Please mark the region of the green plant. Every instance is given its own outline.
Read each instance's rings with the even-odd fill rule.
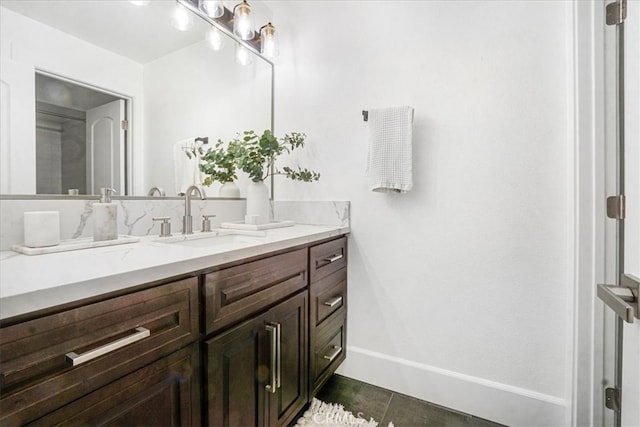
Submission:
[[[271,175],[283,175],[290,179],[307,182],[316,181],[320,178],[320,174],[314,171],[298,167],[294,169],[284,166],[281,171],[275,167],[275,161],[277,157],[285,153],[289,153],[295,149],[303,147],[306,135],[302,133],[294,132],[279,139],[274,136],[270,130],[265,130],[261,136],[252,131],[246,131],[228,143],[227,148],[223,149],[223,142],[219,140],[214,149],[210,149],[201,153],[200,170],[208,175],[204,183],[209,186],[212,181],[229,182],[220,180],[226,178],[236,179],[236,168],[248,174],[250,179],[255,182],[263,181]]]
[[[214,148],[209,148],[205,151],[201,146],[185,153],[190,159],[194,156],[199,159],[199,170],[207,175],[202,183],[208,187],[214,182],[226,183],[231,182],[237,179],[236,170],[236,164],[232,153],[225,149],[223,141],[218,140]]]

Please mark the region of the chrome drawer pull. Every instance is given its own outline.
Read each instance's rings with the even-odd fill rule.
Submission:
[[[325,360],[326,359],[329,360],[330,364],[342,351],[342,347],[335,345],[333,347],[334,351],[332,354],[323,356]]]
[[[342,296],[337,296],[339,297],[336,297],[331,300],[324,302],[324,305],[332,308],[333,307],[338,304],[342,302],[343,298]]]
[[[343,258],[343,256],[342,254],[338,254],[333,256],[323,258],[324,261],[329,261],[327,262],[332,263],[339,260]]]
[[[150,330],[142,327],[136,327],[136,333],[115,341],[78,355],[77,353],[71,352],[66,354],[66,359],[70,362],[72,366],[77,366],[81,364],[92,360],[96,358],[121,348],[150,336]]]

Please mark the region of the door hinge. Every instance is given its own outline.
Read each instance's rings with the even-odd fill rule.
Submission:
[[[122,130],[127,131],[129,130],[129,124],[127,120],[122,120],[121,122],[121,126]]]
[[[611,196],[607,198],[607,215],[609,218],[621,220],[625,219],[626,215],[626,199],[624,195],[620,195],[616,196]]]
[[[612,3],[611,3],[606,6],[606,21],[607,25],[618,25],[623,24],[627,16],[627,0],[618,0]]]
[[[620,388],[610,388],[605,388],[605,406],[609,409],[618,412],[620,411]]]

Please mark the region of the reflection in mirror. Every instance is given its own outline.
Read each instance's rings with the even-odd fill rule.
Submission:
[[[36,194],[100,194],[100,188],[105,187],[114,189],[116,194],[123,194],[127,177],[125,163],[127,127],[126,114],[128,100],[94,89],[37,72],[35,77],[36,109]]]
[[[76,188],[80,194],[96,194],[102,186],[120,187],[119,194],[145,196],[152,187],[163,188],[169,197],[178,194],[185,172],[197,184],[200,177],[193,165],[187,165],[178,148],[199,143],[195,138],[203,137],[212,142],[232,139],[238,132],[251,129],[259,131],[271,128],[272,64],[249,50],[250,65],[243,66],[235,60],[235,42],[225,34],[211,36],[211,25],[195,16],[190,31],[178,31],[171,23],[176,1],[155,1],[142,8],[125,1],[55,0],[3,0],[0,7],[2,129],[0,133],[0,194],[65,194]],[[105,101],[85,101],[72,104],[57,104],[42,90],[54,78],[60,82],[58,97],[65,97],[65,89],[72,93],[93,90],[91,98],[107,95]],[[114,110],[90,119],[89,111],[110,102]],[[107,135],[108,149],[96,142],[101,133]],[[124,117],[128,123],[127,131],[118,125]],[[217,195],[217,188],[207,189],[208,195]],[[221,36],[224,43],[214,39]]]

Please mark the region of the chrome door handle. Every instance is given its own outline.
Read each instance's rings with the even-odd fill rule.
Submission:
[[[333,307],[341,302],[342,302],[343,298],[342,296],[338,296],[328,301],[324,302],[324,305],[332,308]]]
[[[85,363],[96,358],[121,348],[132,343],[139,341],[149,336],[150,336],[150,330],[142,327],[136,327],[136,333],[86,352],[78,355],[77,353],[73,352],[68,353],[65,355],[68,362],[70,362],[72,366],[77,366],[83,363]]]
[[[270,337],[270,382],[265,386],[266,390],[272,393],[276,393],[277,389],[280,388],[281,378],[281,368],[280,359],[281,347],[280,339],[281,325],[276,323],[266,325],[266,329]]]
[[[330,257],[326,257],[322,259],[325,261],[329,261],[327,262],[332,263],[339,260],[343,258],[343,255],[341,254],[337,254],[335,255]]]
[[[621,275],[621,286],[598,284],[597,294],[599,298],[619,316],[628,323],[634,323],[634,318],[640,318],[640,314],[638,308],[638,294],[640,287],[640,279],[630,275]]]
[[[335,345],[333,347],[334,351],[331,354],[323,356],[323,358],[329,360],[329,364],[330,363],[342,352],[342,347]]]

